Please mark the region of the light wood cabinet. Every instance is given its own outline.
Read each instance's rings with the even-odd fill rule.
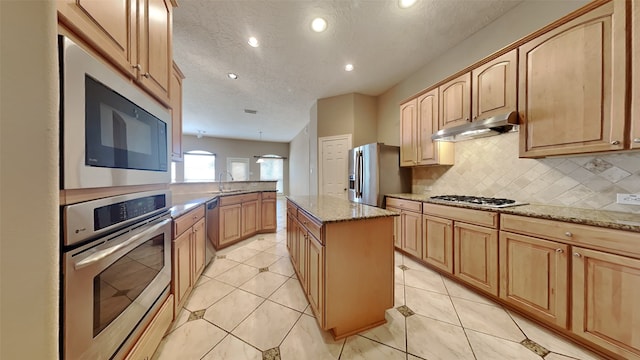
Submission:
[[[393,265],[394,259],[391,235],[393,228],[393,220],[388,217],[323,223],[313,216],[300,209],[292,201],[288,200],[287,225],[294,229],[287,229],[287,243],[291,245],[289,249],[293,266],[319,326],[324,330],[329,330],[337,340],[384,323],[385,319],[385,310],[393,306]]]
[[[401,144],[400,146],[401,156],[400,166],[437,165],[453,165],[454,161],[454,144],[447,142],[435,142],[431,140],[431,135],[438,130],[439,113],[438,92],[438,88],[433,90],[407,102],[401,106],[400,125],[401,131]]]
[[[472,121],[483,120],[498,115],[517,110],[516,96],[517,92],[516,76],[517,78],[517,50],[515,49],[495,59],[472,70],[471,74],[472,80]]]
[[[439,119],[439,129],[444,129],[464,124],[470,122],[471,102],[471,73],[468,72],[438,87],[439,95],[440,110]]]
[[[417,165],[417,136],[418,132],[417,127],[417,99],[413,99],[401,105],[400,110],[400,166],[413,166]]]
[[[496,296],[498,295],[498,230],[488,228],[481,226],[473,225],[460,222],[456,222],[454,226],[454,276],[475,287]]]
[[[423,215],[422,258],[425,262],[438,268],[450,274],[453,274],[453,220],[427,215]]]
[[[400,244],[399,248],[407,253],[412,255],[418,258],[422,258],[422,202],[392,198],[386,198],[386,209],[400,213],[399,219],[397,217],[394,233],[399,240],[394,239],[394,244]]]
[[[172,121],[172,161],[183,161],[182,140],[182,82],[185,77],[174,61],[172,69],[173,68],[169,90],[170,90],[170,94]]]
[[[173,314],[174,308],[174,299],[173,295],[169,295],[169,296],[152,320],[129,353],[125,358],[125,360],[147,360],[151,359],[159,345],[165,333],[171,324],[174,316]]]
[[[133,65],[137,64],[137,34],[135,30],[137,21],[137,0],[121,0],[105,2],[92,0],[57,0],[57,9],[59,21],[76,33],[82,36],[84,40],[131,77],[136,77],[136,70]]]
[[[631,27],[632,31],[631,38],[631,72],[632,76],[631,103],[631,120],[630,147],[636,149],[640,149],[640,2],[636,1],[631,1]]]
[[[258,232],[258,200],[253,200],[251,201],[241,203],[241,214],[240,218],[241,222],[241,237],[245,238]]]
[[[219,248],[229,245],[241,239],[242,234],[241,231],[241,204],[230,204],[232,205],[221,206],[219,216]]]
[[[626,359],[640,359],[640,339],[637,335],[640,328],[640,303],[638,299],[640,295],[640,260],[632,258],[574,246],[572,250],[572,331],[579,336],[595,344],[603,347]]]
[[[204,214],[205,213],[204,206],[200,206],[175,219],[173,225],[172,258],[172,292],[175,298],[175,314],[181,308],[193,287],[204,270],[205,262],[206,232]]]
[[[509,303],[547,322],[555,324],[563,328],[568,328],[568,282],[569,264],[568,260],[569,246],[565,244],[553,241],[501,231],[499,236],[500,260],[500,297]]]
[[[263,192],[261,201],[260,228],[261,231],[275,231],[277,228],[277,216],[276,193],[274,192]]]
[[[315,316],[319,318],[318,322],[323,324],[324,308],[324,253],[325,249],[317,238],[310,233],[307,239],[308,247],[308,256],[307,293],[310,306]]]
[[[168,0],[120,0],[105,2],[89,0],[58,0],[57,7],[60,22],[77,34],[86,42],[123,72],[128,75],[164,105],[170,105],[169,91],[172,68],[172,18],[173,4]]]
[[[626,56],[625,1],[612,1],[533,39],[519,47],[519,109],[521,118],[520,139],[520,157],[537,157],[624,149],[625,140]]]

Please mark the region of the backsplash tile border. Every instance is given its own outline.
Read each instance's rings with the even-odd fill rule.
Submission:
[[[533,203],[625,212],[640,214],[640,206],[616,204],[616,193],[640,193],[640,151],[629,151],[606,154],[556,157],[537,159],[518,159],[518,133],[509,133],[496,136],[459,142],[455,144],[455,166],[414,167],[412,173],[412,193],[451,194],[502,197]]]

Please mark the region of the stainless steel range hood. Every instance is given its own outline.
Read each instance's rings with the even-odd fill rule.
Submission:
[[[482,120],[468,123],[454,127],[441,130],[432,135],[432,140],[437,141],[444,141],[453,142],[471,139],[474,138],[498,135],[507,132],[517,130],[518,118],[517,112],[514,111],[506,113]]]

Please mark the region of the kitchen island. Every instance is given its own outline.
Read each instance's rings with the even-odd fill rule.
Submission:
[[[296,274],[318,323],[323,330],[330,330],[335,339],[339,339],[385,323],[385,311],[394,306],[394,218],[397,214],[383,209],[350,202],[346,200],[327,196],[289,196],[287,203],[287,245]]]

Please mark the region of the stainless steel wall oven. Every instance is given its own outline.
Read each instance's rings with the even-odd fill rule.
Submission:
[[[171,201],[170,190],[136,193],[95,200],[63,207],[62,300],[62,353],[64,359],[110,359],[123,357],[128,347],[141,333],[154,315],[154,309],[158,308],[168,296],[171,273],[171,218],[169,212]]]

